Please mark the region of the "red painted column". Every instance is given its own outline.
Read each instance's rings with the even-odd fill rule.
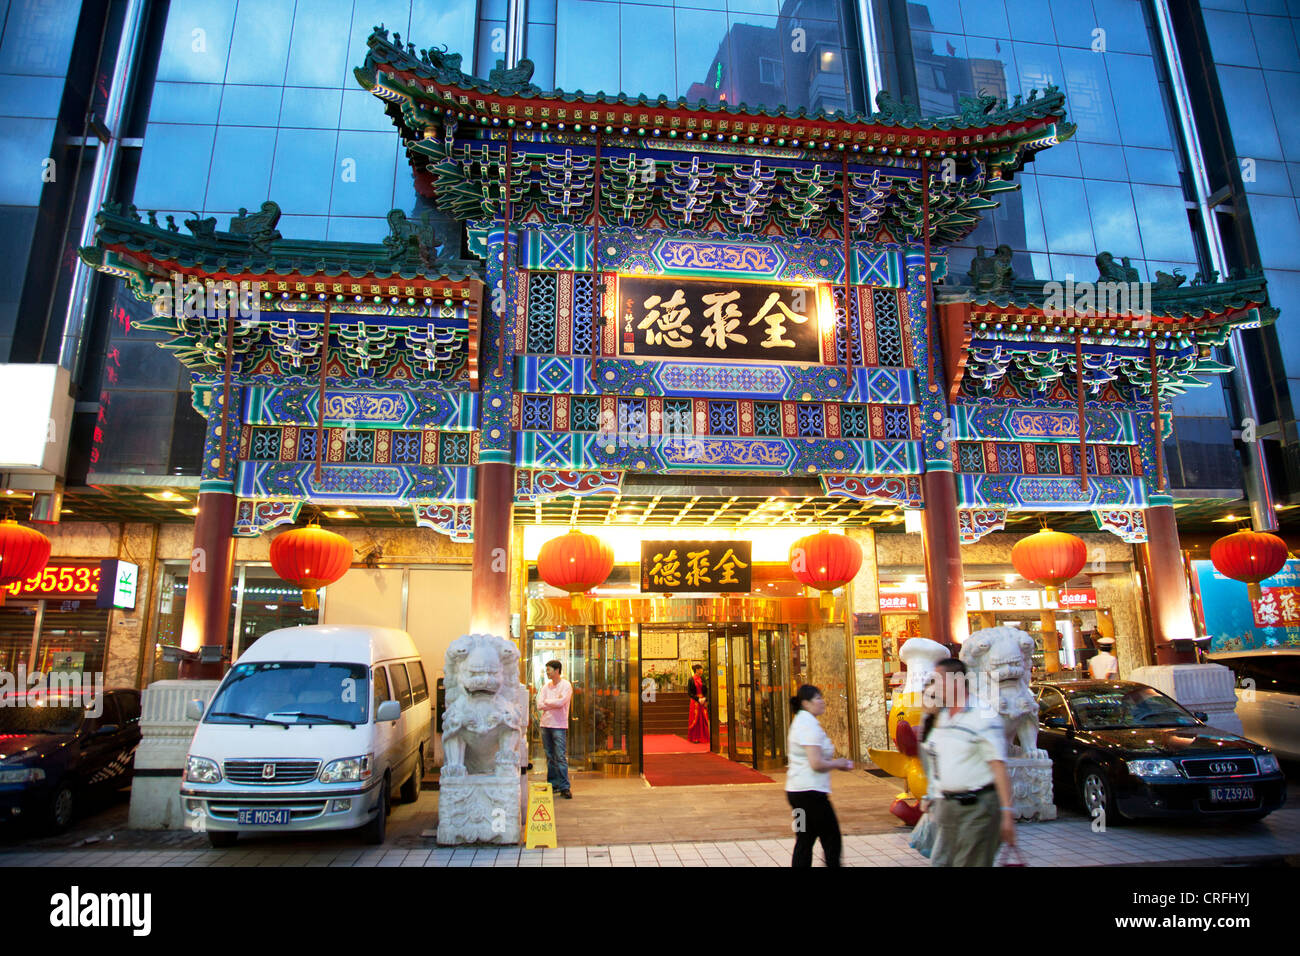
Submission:
[[[930,638],[940,642],[963,642],[969,635],[969,630],[957,518],[956,476],[950,471],[927,471],[920,477],[924,509],[922,513],[924,556],[929,608]]]
[[[200,485],[182,634],[181,645],[186,651],[197,651],[204,646],[225,647],[230,627],[231,593],[235,543],[232,535],[236,506],[232,481],[204,480]],[[223,663],[218,660],[210,662],[186,661],[181,663],[179,677],[183,679],[219,679],[223,673]]]
[[[1171,504],[1159,504],[1148,508],[1145,513],[1147,542],[1138,546],[1147,592],[1146,596],[1157,664],[1180,664],[1197,662],[1190,642],[1196,635],[1174,510]],[[1165,496],[1153,496],[1154,501]]]
[[[472,633],[489,633],[509,639],[511,614],[510,591],[511,556],[510,552],[514,496],[514,467],[510,463],[481,461],[476,467],[477,492],[474,519],[474,546],[472,568],[470,627]]]

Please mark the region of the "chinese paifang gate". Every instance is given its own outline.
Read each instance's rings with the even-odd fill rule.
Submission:
[[[966,276],[948,275],[945,248],[969,235],[1035,154],[1072,135],[1062,92],[1050,86],[1009,103],[987,96],[963,100],[961,114],[929,118],[883,93],[869,116],[539,90],[527,60],[482,79],[462,73],[460,55],[406,45],[376,28],[356,77],[391,119],[408,155],[421,209],[388,212],[389,235],[375,245],[283,238],[274,201],[229,222],[194,218],[179,228],[106,204],[84,261],[123,280],[152,310],[141,322],[192,371],[193,402],[209,424],[194,547],[229,554],[231,536],[259,537],[299,520],[304,504],[380,511],[449,540],[473,569],[470,615],[455,629],[514,635],[528,672],[559,656],[575,684],[574,763],[637,773],[650,737],[686,736],[689,666],[700,662],[709,685],[710,750],[759,769],[783,763],[790,687],[815,682],[829,701],[824,723],[842,751],[859,758],[881,725],[880,574],[918,540],[880,533],[906,513],[919,519],[925,633],[959,641],[970,629],[962,556],[1022,516],[1042,516],[1113,542],[1145,579],[1151,633],[1134,624],[1132,654],[1165,663],[1180,659],[1171,639],[1191,632],[1189,601],[1162,455],[1170,398],[1227,370],[1213,355],[1231,331],[1274,320],[1261,277],[1165,277],[1145,285],[1118,250],[1099,252],[1096,283],[1058,284],[1015,277],[1009,249],[979,255]],[[582,527],[612,544],[616,570],[588,599],[561,598],[537,578],[537,548],[569,527]],[[820,529],[849,533],[866,554],[856,578],[822,602],[793,578],[786,559],[793,539]],[[221,644],[229,624],[230,562],[212,561],[190,574],[185,646]],[[170,294],[176,284],[226,281],[258,289],[254,314],[227,318]],[[715,581],[720,551],[686,565],[691,541],[744,545],[745,580]],[[676,549],[683,573],[642,575],[639,560]],[[220,664],[191,662],[189,676],[211,674]]]

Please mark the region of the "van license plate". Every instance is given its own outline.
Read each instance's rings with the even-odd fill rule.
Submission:
[[[289,809],[239,809],[237,819],[238,825],[284,825],[290,823],[291,813]]]
[[[1211,787],[1209,791],[1210,801],[1218,803],[1229,802],[1252,802],[1256,799],[1253,787],[1245,786],[1228,787]]]

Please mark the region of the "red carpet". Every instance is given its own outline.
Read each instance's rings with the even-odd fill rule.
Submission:
[[[691,743],[686,738],[679,735],[657,734],[644,734],[642,740],[643,754],[684,754],[709,753],[709,746],[707,742],[697,743]]]
[[[725,784],[771,783],[771,778],[754,770],[710,753],[672,754],[652,754],[647,752],[644,757],[644,777],[651,786],[679,786]]]

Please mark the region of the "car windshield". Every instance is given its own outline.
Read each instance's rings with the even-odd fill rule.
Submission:
[[[216,723],[274,723],[278,724],[365,723],[368,718],[368,667],[362,664],[334,662],[255,662],[235,665],[207,709],[206,721]]]
[[[1198,721],[1173,700],[1149,687],[1118,688],[1084,691],[1071,695],[1069,703],[1080,725],[1086,729],[1129,729],[1196,726]]]
[[[0,735],[57,734],[74,734],[81,724],[85,710],[79,706],[66,706],[25,703],[24,706],[0,706]]]

